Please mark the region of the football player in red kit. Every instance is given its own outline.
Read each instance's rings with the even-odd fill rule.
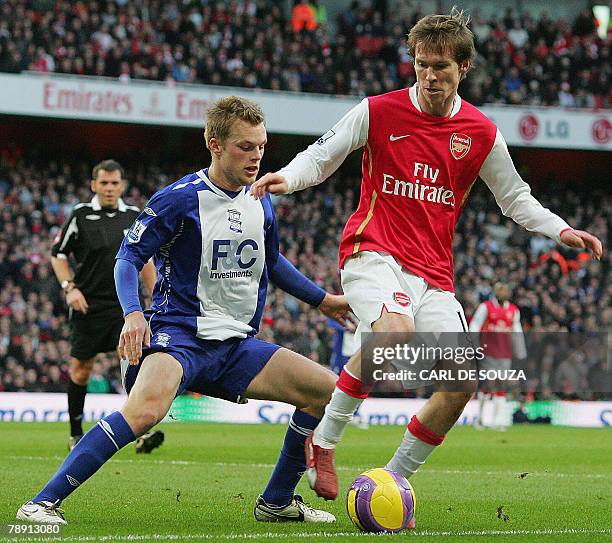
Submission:
[[[429,15],[420,20],[408,34],[409,53],[414,57],[417,80],[415,86],[364,99],[344,116],[335,126],[278,172],[265,175],[252,186],[250,194],[261,198],[265,193],[286,194],[321,183],[335,171],[352,151],[363,147],[361,198],[357,209],[346,224],[340,246],[340,264],[343,290],[360,322],[358,331],[395,332],[409,336],[415,332],[457,333],[468,330],[462,307],[455,297],[452,246],[455,226],[473,185],[480,176],[493,193],[503,213],[528,230],[540,233],[571,247],[590,248],[595,259],[602,255],[602,243],[590,233],[575,230],[536,200],[513,166],[505,141],[493,122],[457,94],[458,86],[469,70],[474,52],[474,40],[464,13],[455,10],[449,15]],[[339,492],[333,457],[346,425],[369,392],[361,372],[361,351],[356,352],[342,371],[321,423],[306,444],[309,483],[318,495],[333,500]],[[402,442],[386,467],[409,477],[422,465],[458,419],[472,392],[436,392],[410,421]]]
[[[469,332],[480,333],[480,344],[484,349],[485,358],[479,363],[479,368],[485,370],[511,370],[513,358],[523,359],[527,355],[521,322],[519,308],[509,301],[510,289],[506,284],[496,283],[494,287],[494,297],[479,305],[469,324]],[[483,425],[483,413],[485,409],[485,401],[491,397],[493,405],[492,428],[504,431],[509,424],[509,418],[506,412],[506,392],[502,384],[493,380],[485,384],[485,390],[478,390],[479,411],[476,427],[480,429]]]

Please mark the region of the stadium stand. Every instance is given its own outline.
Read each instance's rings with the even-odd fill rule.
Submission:
[[[323,2],[297,2],[293,12],[283,12],[282,3],[269,0],[246,0],[238,2],[203,2],[199,7],[190,2],[59,2],[11,0],[0,3],[0,72],[52,72],[115,78],[125,81],[142,79],[181,83],[194,83],[305,92],[367,96],[400,88],[414,82],[414,66],[406,50],[405,34],[422,13],[407,8],[376,11],[371,7],[385,2],[354,1],[331,25]],[[597,36],[595,24],[588,11],[580,13],[571,24],[562,18],[552,19],[545,11],[538,19],[526,12],[517,16],[510,8],[500,17],[486,20],[476,9],[472,16],[478,54],[473,72],[460,89],[463,96],[477,106],[485,103],[560,106],[571,108],[610,108],[610,45]]]
[[[69,350],[66,308],[50,266],[50,242],[74,203],[90,199],[90,192],[83,180],[89,178],[88,163],[58,165],[56,161],[37,166],[23,158],[19,150],[6,148],[1,154],[0,171],[0,376],[0,391],[61,391],[65,388]],[[513,287],[513,299],[521,309],[525,329],[535,332],[569,330],[589,333],[609,329],[612,323],[612,283],[610,279],[610,252],[605,253],[602,262],[591,261],[582,254],[556,246],[548,239],[528,234],[512,222],[502,217],[490,193],[483,186],[474,190],[457,230],[455,242],[456,291],[469,317],[479,303],[490,294],[491,286],[497,279],[508,283]],[[279,221],[282,250],[302,271],[330,290],[340,291],[337,269],[337,249],[343,225],[357,203],[358,179],[337,176],[319,188],[275,201]],[[329,361],[332,331],[327,325],[325,317],[277,289],[271,288],[260,334],[322,363]],[[602,190],[580,190],[566,186],[561,197],[558,191],[536,191],[541,201],[577,227],[587,229],[604,240],[609,239],[611,197]],[[187,171],[179,164],[171,168],[127,169],[130,186],[126,200],[141,207],[153,191]],[[577,364],[561,367],[561,381],[549,383],[552,390],[561,387],[569,397],[580,394],[582,379],[596,379],[600,367],[587,359],[585,374],[575,372]],[[91,390],[100,392],[121,390],[116,358],[109,355],[99,357]]]

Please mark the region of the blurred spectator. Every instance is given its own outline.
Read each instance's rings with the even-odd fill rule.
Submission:
[[[292,12],[291,21],[291,25],[294,32],[297,33],[303,30],[314,31],[317,27],[317,14],[314,7],[306,0],[296,0]]]
[[[554,389],[561,398],[566,399],[578,399],[582,393],[588,389],[588,383],[587,379],[589,370],[585,362],[584,358],[580,352],[574,352],[562,361],[556,369],[555,376]]]
[[[102,366],[100,362],[95,362],[92,371],[89,382],[87,388],[87,393],[107,393],[111,392],[111,387],[109,382],[103,372]]]
[[[325,25],[327,24],[327,9],[325,4],[316,0],[310,0],[310,4],[314,11],[315,12],[316,22],[318,26]]]

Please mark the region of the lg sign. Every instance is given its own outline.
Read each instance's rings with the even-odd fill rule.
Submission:
[[[595,121],[592,126],[592,136],[594,141],[599,144],[607,144],[610,140],[610,136],[612,132],[612,124],[606,118],[602,118]]]
[[[570,126],[567,120],[543,119],[543,137],[547,140],[568,140],[570,133]],[[534,140],[540,134],[540,121],[534,114],[525,114],[519,120],[519,133],[523,140],[528,141]]]
[[[533,140],[537,136],[539,129],[539,124],[538,120],[536,116],[531,114],[526,114],[520,118],[519,123],[519,132],[521,136],[524,140],[529,141]]]

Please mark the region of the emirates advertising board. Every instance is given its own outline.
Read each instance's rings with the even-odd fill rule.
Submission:
[[[318,136],[326,132],[332,124],[358,102],[359,98],[194,85],[172,85],[154,82],[130,82],[69,76],[43,76],[28,74],[0,74],[1,99],[0,113],[13,115],[57,118],[201,128],[204,122],[206,109],[218,98],[237,93],[260,103],[266,115],[269,132]],[[480,109],[496,123],[510,146],[612,151],[612,116],[608,110],[571,110],[560,108],[529,108],[505,106],[484,106]]]

